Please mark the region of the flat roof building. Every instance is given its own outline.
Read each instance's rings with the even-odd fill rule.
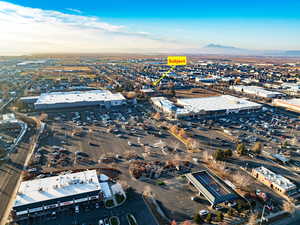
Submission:
[[[215,113],[225,114],[234,113],[238,113],[242,111],[249,110],[256,110],[261,108],[260,104],[249,101],[243,98],[240,98],[228,95],[223,95],[219,96],[215,96],[200,98],[191,98],[177,99],[177,105],[166,98],[162,97],[151,98],[152,102],[157,109],[168,114],[172,114],[176,117],[182,117],[187,116],[208,114]]]
[[[282,107],[292,111],[299,112],[300,112],[300,100],[299,98],[295,98],[293,99],[274,99],[273,101],[273,105],[276,106]]]
[[[274,98],[285,95],[282,93],[273,91],[269,91],[261,87],[257,86],[250,86],[238,85],[234,85],[236,86],[231,86],[230,89],[240,92],[242,92],[253,95],[260,97],[267,98]]]
[[[275,191],[280,194],[282,194],[290,197],[291,196],[298,194],[298,191],[297,186],[288,179],[279,174],[277,174],[274,172],[262,166],[261,167],[253,168],[252,171],[252,175],[261,182]]]
[[[94,90],[90,91],[81,91],[61,92],[57,92],[45,93],[39,96],[36,102],[34,103],[35,109],[39,109],[41,110],[46,109],[69,108],[75,107],[98,106],[103,106],[108,107],[121,105],[126,102],[124,96],[120,93],[113,94],[109,91],[105,90]]]
[[[186,176],[190,184],[191,183],[199,192],[199,194],[201,194],[210,202],[212,206],[220,204],[224,202],[232,201],[238,199],[238,195],[234,193],[231,189],[216,176],[212,174],[205,170],[201,171],[187,174]]]
[[[86,170],[88,171],[67,174],[26,181],[21,182],[13,208],[16,216],[27,215],[31,213],[42,212],[50,209],[54,209],[60,207],[69,206],[74,204],[96,199],[99,199],[101,196],[105,198],[111,198],[112,194],[107,182],[99,182],[96,170]]]

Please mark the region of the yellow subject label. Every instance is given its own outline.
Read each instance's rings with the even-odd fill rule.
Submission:
[[[187,60],[186,56],[168,56],[168,65],[173,66],[181,65],[185,65],[187,64]]]

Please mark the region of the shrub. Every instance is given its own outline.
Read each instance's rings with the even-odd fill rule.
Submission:
[[[240,143],[239,145],[238,143],[236,150],[239,155],[245,155],[247,151],[246,148],[245,144],[244,143]]]
[[[165,182],[161,181],[157,181],[156,184],[161,186],[165,185]]]
[[[224,217],[222,212],[218,211],[216,213],[216,220],[217,222],[221,222],[223,220],[223,216]]]
[[[224,156],[227,158],[232,157],[233,154],[231,149],[226,149],[224,152]]]
[[[241,212],[246,209],[249,209],[249,205],[243,200],[239,199],[238,201],[237,199],[237,211],[240,212]]]
[[[224,160],[224,152],[223,151],[219,149],[219,150],[214,151],[213,156],[215,160],[220,161]]]
[[[208,215],[207,213],[206,219],[205,219],[207,223],[210,223],[212,220],[212,215],[210,212]]]
[[[114,202],[111,198],[109,201],[108,199],[105,203],[105,206],[108,207],[113,207],[114,206]]]
[[[229,208],[228,212],[226,213],[230,216],[233,216],[234,212],[234,209],[233,208]]]
[[[199,214],[197,213],[195,214],[193,219],[196,224],[201,224],[202,220]]]
[[[125,198],[124,195],[120,194],[116,194],[115,197],[116,200],[118,204],[122,203],[123,202]]]
[[[110,224],[113,225],[119,225],[120,224],[118,218],[116,217],[111,217],[110,220]]]

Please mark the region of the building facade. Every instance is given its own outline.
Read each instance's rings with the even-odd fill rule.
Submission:
[[[97,201],[111,198],[112,194],[107,182],[100,182],[97,175],[96,170],[89,170],[87,171],[74,173],[49,177],[45,178],[26,181],[22,182],[18,191],[16,199],[13,208],[13,214],[15,219],[19,219],[23,217],[27,217],[38,214],[46,214],[53,211],[62,210],[66,207],[73,207],[82,203],[92,201]]]
[[[263,167],[253,168],[252,171],[252,175],[258,180],[262,183],[269,187],[279,194],[291,197],[299,193],[296,185],[286,178],[281,175],[277,174],[270,170],[262,166]]]

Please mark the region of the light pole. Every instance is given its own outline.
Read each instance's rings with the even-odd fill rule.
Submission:
[[[264,204],[261,217],[260,221],[260,225],[262,224],[262,221],[264,217],[263,217],[266,205]]]

